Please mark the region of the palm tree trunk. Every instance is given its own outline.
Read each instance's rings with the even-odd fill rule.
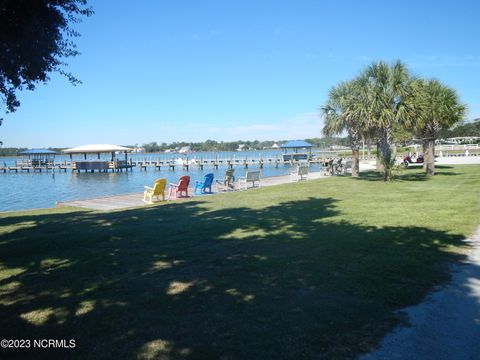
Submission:
[[[360,151],[357,147],[356,149],[352,149],[352,177],[359,177],[359,169],[360,155]]]
[[[385,182],[391,180],[392,160],[392,150],[390,142],[389,129],[383,129],[379,139],[380,157],[381,162],[383,166],[383,178]]]
[[[426,165],[427,163],[426,158],[428,150],[428,140],[424,138],[422,141],[422,153],[424,157],[424,162],[422,166],[424,171],[426,171]],[[418,152],[417,155],[418,157]]]
[[[424,165],[424,169],[428,177],[429,176],[433,176],[435,173],[435,160],[434,156],[435,150],[434,152],[435,139],[433,138],[423,139],[423,145]]]
[[[381,153],[380,142],[377,142],[376,146],[377,150],[376,155],[376,171],[381,172],[383,172],[383,165],[381,159]]]

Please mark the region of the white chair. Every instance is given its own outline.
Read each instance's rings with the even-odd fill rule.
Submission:
[[[246,172],[246,176],[238,179],[238,189],[241,190],[243,189],[241,188],[248,189],[248,184],[251,183],[253,188],[254,186],[255,188],[255,182],[258,182],[258,186],[260,186],[260,171],[256,170],[257,171],[248,171]]]
[[[306,165],[299,165],[292,170],[291,175],[292,180],[298,181],[305,180],[307,179],[309,171],[309,167],[307,163]]]

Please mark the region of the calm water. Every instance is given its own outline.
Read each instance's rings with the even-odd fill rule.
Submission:
[[[211,166],[205,166],[203,172],[195,166],[186,172],[179,167],[172,171],[164,167],[159,171],[149,167],[146,172],[134,167],[133,172],[105,173],[83,173],[61,172],[55,171],[54,175],[50,172],[34,173],[18,172],[4,173],[0,171],[0,187],[3,192],[0,203],[0,211],[5,211],[52,207],[57,202],[90,198],[102,196],[123,194],[142,191],[145,185],[151,186],[155,179],[165,177],[168,183],[172,182],[176,183],[181,175],[189,175],[193,184],[197,180],[201,180],[206,173],[213,173],[216,179],[223,178],[227,166],[220,166],[217,171]],[[188,159],[209,159],[217,157],[224,160],[229,159],[257,159],[261,156],[268,157],[282,156],[280,151],[263,151],[265,152],[219,153],[197,153],[188,155]],[[129,156],[135,160],[168,160],[177,159],[183,156],[176,154],[165,154],[133,154]],[[291,167],[282,165],[277,169],[272,165],[265,165],[261,172],[263,177],[283,175],[289,173]],[[13,165],[18,158],[0,158],[1,164]],[[246,170],[240,166],[235,166],[235,177],[244,176]],[[56,156],[56,162],[68,160],[68,157]],[[259,167],[251,166],[251,170]],[[312,171],[318,170],[313,166]]]

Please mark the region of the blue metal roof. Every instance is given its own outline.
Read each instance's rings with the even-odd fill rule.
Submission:
[[[307,148],[312,147],[312,144],[302,140],[291,140],[293,141],[289,141],[281,145],[281,148]]]
[[[52,154],[56,154],[56,152],[51,150],[43,149],[29,149],[27,150],[26,150],[19,152],[19,154],[24,155],[43,155]]]

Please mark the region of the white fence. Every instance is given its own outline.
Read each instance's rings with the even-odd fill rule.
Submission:
[[[463,145],[435,145],[435,155],[440,157],[449,156],[480,156],[480,148],[479,144],[467,144]]]

